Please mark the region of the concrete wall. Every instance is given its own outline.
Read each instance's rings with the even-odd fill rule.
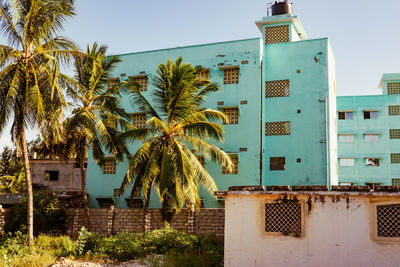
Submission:
[[[243,192],[226,196],[225,245],[225,266],[343,266],[399,266],[400,258],[400,238],[395,241],[377,241],[374,236],[374,220],[373,205],[381,203],[400,203],[400,193],[375,195],[368,192],[363,195],[359,193],[318,192],[291,194],[272,192]],[[302,236],[297,237],[278,233],[275,235],[265,232],[265,203],[278,201],[296,200],[302,203],[304,223]]]

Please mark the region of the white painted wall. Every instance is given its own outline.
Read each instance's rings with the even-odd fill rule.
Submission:
[[[344,195],[337,201],[337,196],[325,196],[323,201],[319,198],[312,197],[312,209],[305,212],[305,233],[303,237],[281,236],[275,236],[267,235],[264,230],[265,217],[264,205],[268,199],[276,199],[282,197],[278,195],[228,195],[225,201],[226,214],[225,225],[225,266],[317,266],[351,266],[355,267],[382,266],[400,266],[400,242],[386,241],[374,241],[371,235],[371,207],[373,202],[395,200],[400,204],[400,195],[396,197],[370,196],[350,196],[348,203]],[[307,201],[309,197],[304,195],[296,197],[302,201]]]

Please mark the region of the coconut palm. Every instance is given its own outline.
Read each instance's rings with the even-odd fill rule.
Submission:
[[[17,161],[19,162],[10,162],[11,168],[15,170],[13,174],[11,175],[0,176],[0,192],[3,193],[18,193],[24,189],[25,179],[24,165],[23,165],[22,161]]]
[[[0,26],[1,32],[8,42],[8,45],[0,45],[0,132],[1,134],[10,121],[12,139],[23,156],[22,159],[24,164],[28,202],[28,215],[27,222],[29,238],[29,243],[33,245],[33,203],[32,186],[26,137],[26,133],[30,127],[36,126],[41,129],[43,122],[56,115],[55,110],[64,103],[62,91],[58,84],[59,70],[59,64],[68,63],[72,51],[76,49],[74,44],[70,41],[57,35],[65,21],[74,15],[74,0],[16,0],[10,1],[0,0]]]
[[[121,185],[121,194],[133,183],[131,199],[138,189],[142,189],[146,200],[144,208],[146,214],[148,210],[151,188],[155,189],[162,203],[164,220],[168,219],[165,212],[170,209],[177,211],[185,204],[193,205],[200,208],[199,186],[212,193],[217,187],[213,179],[201,164],[196,156],[202,155],[209,159],[215,160],[221,165],[231,167],[232,163],[228,155],[207,140],[223,141],[223,127],[215,121],[220,120],[226,120],[226,116],[217,110],[204,109],[203,104],[208,93],[218,91],[219,87],[203,75],[206,70],[197,69],[190,65],[182,63],[182,58],[178,58],[174,63],[168,60],[166,65],[160,64],[157,70],[157,76],[152,79],[155,89],[152,93],[152,103],[144,96],[133,79],[126,81],[132,91],[132,102],[140,110],[145,112],[147,120],[145,128],[129,130],[119,137],[128,141],[143,140],[143,144],[129,160],[129,166]]]

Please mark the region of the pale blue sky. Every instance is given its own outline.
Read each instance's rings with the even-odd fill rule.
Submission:
[[[269,0],[204,0],[200,1],[184,0],[149,0],[145,1],[129,0],[77,0],[77,16],[68,23],[63,34],[77,43],[83,48],[89,43],[97,42],[108,44],[110,53],[116,54],[149,50],[258,37],[262,36],[254,22],[266,15],[266,5]],[[309,38],[329,37],[336,59],[337,94],[344,95],[378,94],[377,85],[383,72],[400,72],[400,46],[399,21],[400,0],[379,1],[365,0],[293,0],[294,14],[299,16]],[[0,147],[10,142],[5,131],[0,138]]]

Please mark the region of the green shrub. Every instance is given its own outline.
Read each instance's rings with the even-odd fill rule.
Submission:
[[[76,242],[72,241],[68,236],[58,236],[56,237],[42,234],[38,236],[35,242],[35,247],[39,249],[40,250],[51,252],[54,256],[59,257],[66,257],[74,255],[76,250]]]
[[[109,258],[120,261],[127,261],[138,257],[144,255],[144,254],[139,245],[138,235],[130,233],[127,231],[125,231],[109,237],[103,240],[102,246],[100,251],[95,251],[95,253],[102,253],[108,256]]]

